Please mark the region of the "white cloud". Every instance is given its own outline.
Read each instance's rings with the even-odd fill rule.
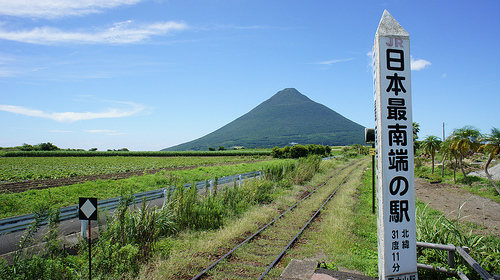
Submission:
[[[3,15],[34,18],[57,18],[71,16],[79,16],[101,12],[105,10],[127,5],[135,5],[143,0],[0,0],[0,14]]]
[[[10,31],[0,28],[0,39],[36,44],[48,45],[65,43],[80,44],[119,44],[138,43],[143,42],[149,39],[153,36],[159,36],[167,34],[169,32],[183,30],[188,28],[187,24],[172,21],[166,22],[159,22],[146,25],[138,25],[130,20],[123,22],[115,23],[112,27],[92,32],[70,32],[51,27],[47,27],[35,28],[31,30],[17,31]]]
[[[21,106],[9,105],[0,105],[0,110],[3,111],[27,116],[51,119],[60,122],[74,122],[79,121],[106,118],[115,118],[126,117],[138,114],[146,108],[143,105],[130,102],[115,102],[125,104],[130,106],[130,108],[126,110],[113,108],[109,108],[101,112],[63,112],[59,113],[55,112],[47,112],[40,110],[32,109]]]
[[[353,60],[355,58],[346,58],[348,59],[343,59],[331,60],[325,61],[314,63],[315,64],[326,65],[330,65],[335,64],[340,62],[344,62]]]
[[[411,70],[413,70],[418,71],[426,68],[426,67],[431,65],[431,62],[421,59],[415,60],[412,56],[411,59]]]

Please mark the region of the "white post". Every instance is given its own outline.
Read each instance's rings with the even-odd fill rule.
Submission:
[[[414,172],[414,161],[411,86],[410,47],[409,35],[389,13],[385,10],[377,30],[373,47],[374,64],[375,125],[377,156],[378,245],[379,269],[379,279],[388,280],[414,280],[418,279],[417,271]]]
[[[87,232],[88,220],[81,220],[81,237],[85,239],[87,238]]]
[[[169,189],[167,188],[166,187],[163,191],[164,198],[163,207],[165,207],[165,205],[166,205],[168,201],[167,201]]]
[[[238,186],[241,187],[241,183],[242,179],[241,173],[239,176],[239,181]]]

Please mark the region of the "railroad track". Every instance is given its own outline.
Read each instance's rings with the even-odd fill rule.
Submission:
[[[332,172],[332,176],[313,190],[294,205],[267,224],[251,235],[197,275],[191,279],[272,279],[268,274],[271,270],[280,260],[308,226],[319,214],[322,209],[330,200],[341,186],[347,181],[354,170],[363,165],[365,160],[354,162],[340,170],[336,170]]]

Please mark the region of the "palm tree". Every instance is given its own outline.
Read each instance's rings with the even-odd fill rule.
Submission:
[[[413,137],[414,141],[418,139],[418,134],[420,131],[420,127],[419,123],[415,122],[412,123],[413,131]]]
[[[419,141],[417,141],[418,137],[418,134],[420,130],[420,126],[419,123],[415,122],[412,123],[413,137],[413,150],[415,155],[416,153],[416,152],[419,147]]]
[[[460,156],[459,161],[459,165],[466,181],[468,185],[471,185],[469,178],[467,176],[463,167],[463,159],[469,151],[476,151],[479,146],[479,139],[481,135],[478,129],[472,126],[465,126],[459,129],[455,129],[450,136],[451,144],[451,149],[457,151]]]
[[[484,169],[487,177],[499,194],[500,194],[500,189],[493,180],[491,176],[488,171],[488,167],[491,162],[500,151],[500,130],[496,128],[492,128],[492,130],[491,134],[488,134],[483,137],[484,144],[478,149],[490,153],[489,157]]]
[[[434,170],[434,162],[436,151],[439,151],[441,143],[441,139],[435,136],[431,135],[432,136],[427,136],[421,143],[421,148],[423,148],[425,153],[429,154],[431,155],[432,163],[432,169],[431,173],[433,174]]]
[[[458,160],[458,155],[456,151],[451,148],[451,143],[450,136],[449,138],[442,142],[440,148],[440,152],[443,156],[442,172],[441,176],[444,177],[444,173],[445,163],[446,159],[451,161],[454,157],[455,159],[455,163],[453,166],[454,181],[456,184],[456,168]]]

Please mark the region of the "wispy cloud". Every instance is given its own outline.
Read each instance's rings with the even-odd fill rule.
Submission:
[[[314,63],[312,64],[326,65],[330,65],[338,63],[343,62],[354,60],[354,58],[349,58],[345,59],[341,59],[333,60],[323,61]]]
[[[128,21],[115,23],[113,26],[103,29],[86,32],[74,32],[64,31],[57,28],[47,27],[35,28],[31,30],[15,31],[10,31],[0,28],[0,39],[22,42],[26,43],[47,45],[58,44],[121,44],[140,43],[148,40],[153,36],[160,36],[165,35],[170,32],[183,30],[189,28],[185,23],[171,21],[165,22],[160,22],[149,24],[136,24],[131,20]]]
[[[109,108],[100,112],[48,112],[40,110],[28,108],[22,106],[8,105],[0,105],[0,110],[3,111],[27,116],[51,119],[58,122],[74,122],[78,121],[87,120],[107,118],[117,118],[126,117],[130,116],[135,115],[145,110],[145,106],[143,105],[131,102],[114,102],[129,105],[128,109]]]
[[[426,67],[431,65],[431,62],[427,61],[423,59],[414,59],[411,55],[411,70],[418,71],[426,68]]]
[[[0,0],[0,14],[4,15],[20,17],[39,18],[58,18],[72,16],[81,16],[95,13],[99,13],[105,10],[128,5],[134,5],[144,0],[62,0]]]

